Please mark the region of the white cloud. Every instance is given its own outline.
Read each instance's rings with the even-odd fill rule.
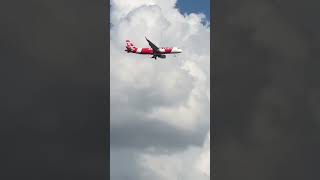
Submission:
[[[201,151],[199,160],[197,160],[196,167],[199,171],[206,175],[210,177],[210,132],[209,132],[202,148],[202,153]]]
[[[210,137],[209,132],[205,142],[202,147],[191,147],[181,152],[173,154],[167,155],[169,154],[161,154],[145,153],[141,155],[141,167],[145,168],[144,172],[148,172],[149,169],[155,174],[156,174],[159,180],[168,180],[166,179],[174,180],[178,180],[182,179],[187,180],[195,180],[193,179],[201,180],[205,180],[209,179],[210,175]],[[142,177],[143,176],[147,177],[149,173],[142,173]]]
[[[118,145],[122,143],[121,139],[126,139],[121,146],[122,150],[120,154],[114,155],[111,165],[111,173],[124,172],[129,172],[138,178],[147,179],[151,177],[155,179],[178,178],[189,175],[188,179],[208,179],[208,162],[207,158],[210,154],[208,145],[200,146],[205,137],[205,133],[209,132],[210,118],[210,92],[210,31],[209,27],[201,23],[205,17],[201,14],[182,15],[175,7],[176,0],[112,0],[111,5],[111,20],[110,65],[111,131],[111,141],[117,141]],[[138,47],[149,47],[143,36],[147,37],[159,46],[177,46],[183,49],[183,53],[176,56],[168,55],[166,59],[154,60],[145,55],[128,54],[124,51],[125,40],[130,39]],[[150,123],[164,124],[160,127],[169,127],[178,133],[170,139],[165,140],[167,130],[160,131],[152,128],[157,128],[157,126],[150,126]],[[149,132],[156,132],[157,137],[143,137],[145,146],[138,150],[136,146],[132,147],[128,143],[141,142],[137,140],[144,134],[153,135]],[[128,159],[129,163],[120,170],[116,169],[121,167],[116,158],[136,156]],[[183,145],[188,149],[173,150],[175,148],[169,145],[175,142],[180,143],[187,143]],[[188,136],[203,137],[202,141],[197,138],[188,141],[182,140],[182,134],[187,134]],[[136,128],[132,130],[140,133],[131,132],[131,136],[126,136],[127,131],[119,132],[113,132],[128,128]],[[155,147],[157,141],[167,145],[160,150]],[[149,168],[152,173],[146,174],[144,168]],[[148,126],[137,126],[148,122]],[[150,148],[154,149],[153,153],[148,152]],[[118,138],[122,134],[127,138]],[[118,152],[114,148],[111,152]],[[166,154],[161,151],[167,149]],[[118,180],[114,174],[114,180]],[[113,166],[112,162],[118,164]],[[135,137],[137,133],[139,137]]]

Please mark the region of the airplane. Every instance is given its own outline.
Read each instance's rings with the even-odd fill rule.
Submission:
[[[134,46],[134,45],[130,40],[126,40],[126,50],[124,50],[128,53],[145,54],[149,55],[153,55],[151,58],[157,59],[157,57],[162,58],[166,58],[166,55],[164,54],[174,54],[181,53],[182,51],[182,50],[176,47],[158,47],[145,37],[145,38],[148,42],[151,48],[138,48]]]

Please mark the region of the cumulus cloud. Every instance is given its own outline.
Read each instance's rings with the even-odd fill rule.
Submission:
[[[175,6],[176,0],[112,0],[111,5],[111,11],[110,74],[111,132],[111,176],[113,180],[124,179],[147,179],[152,178],[157,179],[180,178],[209,179],[209,142],[210,92],[210,28],[208,23],[204,25],[204,15],[194,13],[182,15]],[[127,54],[124,50],[125,40],[129,39],[138,47],[148,47],[145,36],[159,46],[176,46],[183,49],[183,53],[176,56],[168,55],[166,59],[155,61],[146,55]],[[131,174],[124,178],[123,174]]]
[[[144,173],[142,173],[142,177],[150,177],[150,170],[155,175],[156,179],[163,180],[168,180],[166,179],[174,180],[178,180],[182,179],[191,180],[195,179],[202,180],[208,180],[210,176],[210,144],[209,133],[206,140],[202,147],[192,147],[180,152],[172,154],[152,154],[153,151],[144,153],[140,157],[141,167],[144,167],[145,169]]]

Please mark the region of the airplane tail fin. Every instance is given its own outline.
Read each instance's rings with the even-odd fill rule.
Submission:
[[[130,40],[126,40],[126,44],[127,52],[133,51],[136,47],[134,45]]]

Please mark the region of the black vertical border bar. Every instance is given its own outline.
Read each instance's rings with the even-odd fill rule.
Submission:
[[[210,3],[210,32],[210,179],[216,179],[216,173],[215,169],[216,169],[215,159],[216,145],[215,140],[216,142],[216,127],[214,115],[215,111],[215,82],[216,74],[215,76],[216,71],[216,67],[214,55],[214,39],[216,28],[216,0],[211,0]]]
[[[106,118],[107,116],[106,123],[106,129],[105,133],[106,137],[106,175],[110,180],[110,0],[103,0],[103,4],[104,20],[104,33],[105,51],[104,49],[105,55],[105,66],[106,86],[106,95],[105,102]]]
[[[100,179],[106,180],[109,174],[109,113],[109,86],[109,46],[110,40],[109,28],[104,29],[103,22],[109,23],[109,0],[105,0],[105,9],[103,0],[95,1],[38,1],[25,2],[1,1],[0,10],[1,23],[0,27],[1,37],[0,47],[1,71],[0,132],[1,148],[0,152],[1,168],[0,179],[39,179],[43,180],[60,179]],[[76,61],[80,51],[84,49],[84,56],[81,62],[72,62],[75,66],[71,68],[61,61],[51,62],[58,57]],[[99,72],[83,82],[72,81],[78,74],[90,76],[90,70],[94,69]],[[93,55],[95,62],[89,68],[84,65]],[[73,43],[84,43],[75,50],[71,50]],[[77,110],[67,111],[72,107],[77,105],[81,108]],[[93,87],[89,80],[97,80],[97,85]],[[87,48],[94,48],[94,53],[86,52]],[[88,110],[94,105],[98,109]],[[78,16],[85,19],[77,21]],[[96,91],[90,90],[97,87]],[[70,72],[64,72],[65,68]],[[51,66],[50,62],[56,66]]]

